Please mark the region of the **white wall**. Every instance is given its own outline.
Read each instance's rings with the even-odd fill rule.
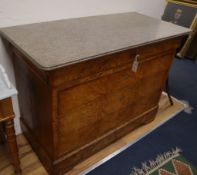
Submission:
[[[118,13],[132,11],[136,11],[158,18],[160,18],[163,12],[165,5],[165,0],[55,0],[0,0],[0,27],[4,27],[23,24],[60,19],[94,15],[105,14]],[[0,62],[6,69],[11,80],[14,85],[15,82],[12,65],[8,55],[5,50],[3,44],[0,39]],[[19,114],[18,105],[16,97],[13,100],[14,104],[14,108],[16,115],[15,123],[16,125],[16,134],[20,133],[21,131],[19,123]]]

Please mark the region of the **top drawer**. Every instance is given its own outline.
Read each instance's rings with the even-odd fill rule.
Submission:
[[[73,85],[71,84],[76,84],[81,83],[84,81],[89,81],[96,78],[120,71],[129,67],[131,67],[131,64],[136,56],[136,55],[140,54],[139,61],[142,61],[154,56],[173,50],[178,47],[178,40],[176,39],[171,39],[169,40],[160,42],[132,49],[130,49],[113,54],[96,58],[94,59],[71,65],[55,70],[51,71],[49,76],[50,80],[49,81],[52,86],[57,86],[55,87],[62,86],[68,86],[68,87]]]
[[[128,67],[137,54],[136,48],[131,50],[105,56],[100,57],[86,61],[67,66],[63,68],[52,71],[50,76],[50,82],[52,86],[57,86],[66,85],[73,86],[70,84],[78,84],[83,82],[84,81],[89,81],[93,79],[120,71],[125,68]]]
[[[179,42],[177,42],[177,40],[173,39],[175,40],[170,39],[172,40],[169,40],[158,43],[153,44],[140,47],[137,49],[137,53],[140,55],[139,59],[142,60],[146,60],[144,59],[148,58],[155,56],[158,56],[156,55],[164,53],[170,51],[171,51],[175,49],[179,46]]]

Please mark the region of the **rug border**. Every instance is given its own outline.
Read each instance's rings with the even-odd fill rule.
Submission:
[[[85,170],[78,174],[81,175],[85,175],[89,173],[95,169],[111,159],[112,158],[119,154],[134,144],[145,137],[152,132],[171,119],[184,110],[187,106],[184,102],[172,96],[170,97],[174,98],[172,99],[182,104],[183,106],[183,107],[171,115],[166,119],[162,121],[161,122],[143,135],[139,137],[135,140],[131,142],[119,149],[115,151],[109,155],[102,159]],[[162,92],[162,94],[167,95],[165,92]]]

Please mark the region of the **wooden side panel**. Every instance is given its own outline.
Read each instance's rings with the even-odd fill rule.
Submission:
[[[165,84],[168,74],[169,69],[173,59],[174,54],[175,54],[174,50],[171,50],[170,52],[155,56],[141,62],[139,66],[138,73],[140,77],[141,83],[140,81],[139,92],[139,99],[142,99],[138,102],[142,105],[140,109],[146,110],[155,105],[156,104],[158,104],[161,93],[165,85]]]
[[[40,146],[45,150],[47,155],[53,157],[53,136],[52,129],[51,124],[52,126],[51,109],[52,111],[51,104],[51,92],[50,88],[39,76],[35,71],[35,70],[30,67],[20,56],[15,55],[13,61],[14,59],[14,65],[17,85],[19,101],[21,120],[23,122],[22,126],[25,125],[25,131],[31,132],[29,137],[32,137],[32,141],[37,142],[36,144]]]

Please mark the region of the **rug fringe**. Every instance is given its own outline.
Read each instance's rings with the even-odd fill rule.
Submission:
[[[173,157],[174,157],[178,156],[181,151],[182,153],[182,150],[180,148],[176,147],[176,148],[162,154],[157,155],[156,159],[155,160],[151,160],[147,162],[142,163],[142,167],[140,168],[135,167],[133,168],[131,174],[129,175],[146,175],[148,174],[160,166],[161,164],[170,159]]]

